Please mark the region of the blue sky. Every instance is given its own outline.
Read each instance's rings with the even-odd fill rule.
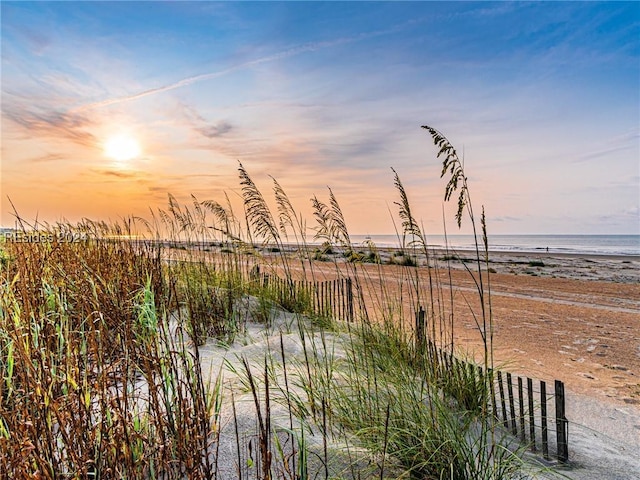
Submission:
[[[329,185],[340,201],[352,234],[393,233],[390,214],[397,199],[390,166],[398,171],[417,215],[431,234],[442,234],[444,182],[430,137],[420,126],[427,123],[443,132],[463,155],[476,211],[484,204],[491,233],[640,233],[640,3],[524,2],[375,2],[216,3],[208,2],[2,2],[2,225],[12,225],[8,195],[22,216],[48,219],[115,218],[129,214],[147,215],[149,208],[165,207],[168,192],[187,202],[191,193],[199,199],[238,199],[237,161],[241,161],[268,198],[272,175],[282,184],[296,207],[311,221],[309,197],[326,198]],[[141,145],[135,158],[115,160],[105,155],[105,145],[113,136],[126,135]],[[449,233],[454,229],[452,205],[444,207]]]

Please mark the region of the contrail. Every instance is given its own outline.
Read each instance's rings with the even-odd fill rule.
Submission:
[[[239,64],[220,71],[205,73],[186,78],[170,84],[136,93],[131,95],[109,99],[84,105],[72,110],[72,112],[78,112],[133,101],[148,96],[184,87],[202,81],[218,78],[239,70],[249,67],[261,64],[295,56],[306,52],[310,52],[343,44],[352,43],[365,39],[390,33],[399,30],[400,26],[396,26],[389,29],[360,34],[356,36],[342,38],[335,40],[310,43],[295,47],[264,57]]]

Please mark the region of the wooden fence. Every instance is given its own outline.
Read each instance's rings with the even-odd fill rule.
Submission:
[[[268,288],[279,304],[285,308],[300,302],[307,302],[307,306],[314,315],[342,319],[350,322],[354,322],[354,306],[353,283],[351,278],[342,278],[320,282],[300,280],[283,279],[277,276],[261,273],[257,270],[253,274],[253,278],[263,288]]]
[[[544,458],[550,460],[550,451],[555,452],[553,456],[561,463],[567,463],[569,458],[568,445],[568,421],[566,417],[564,383],[558,380],[554,381],[553,390],[548,389],[545,381],[517,376],[497,370],[489,369],[490,383],[490,405],[495,416],[502,424],[508,430],[525,445],[535,452],[541,451]],[[464,376],[463,381],[468,385],[483,386],[487,374],[481,366],[458,359],[450,352],[446,352],[426,337],[425,312],[421,307],[416,316],[416,343],[427,351],[432,360],[432,364],[441,370],[440,375],[459,377]]]
[[[451,352],[446,352],[427,338],[424,309],[420,308],[416,315],[415,333],[417,345],[427,349],[435,365],[442,370],[442,374],[450,376],[465,376],[464,381],[483,386],[487,373],[491,379],[490,404],[494,415],[519,441],[535,452],[540,451],[545,459],[555,458],[562,463],[568,462],[568,421],[565,414],[565,395],[563,382],[555,379],[552,390],[544,381],[514,375],[497,370],[484,371],[481,366],[457,359]],[[354,322],[354,297],[352,280],[347,278],[318,282],[299,280],[285,280],[277,276],[261,273],[257,270],[251,274],[261,287],[270,288],[277,301],[286,308],[288,304],[303,300],[314,314]]]

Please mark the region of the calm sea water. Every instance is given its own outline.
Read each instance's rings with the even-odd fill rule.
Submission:
[[[640,235],[494,235],[489,237],[489,247],[491,251],[516,252],[524,252],[533,253],[547,250],[551,253],[596,254],[605,255],[640,255]],[[377,246],[396,248],[400,245],[396,235],[355,235],[350,237],[354,245],[360,245],[371,239]],[[459,250],[469,250],[474,248],[473,235],[451,235],[446,238],[450,247]],[[445,237],[440,235],[427,236],[428,243],[433,247],[442,247],[446,245]]]

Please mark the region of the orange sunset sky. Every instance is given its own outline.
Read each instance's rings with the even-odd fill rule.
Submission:
[[[1,2],[2,68],[1,226],[14,226],[11,200],[23,218],[44,220],[117,219],[127,215],[149,216],[149,209],[166,208],[168,192],[183,202],[212,199],[223,201],[225,191],[240,210],[237,168],[240,160],[268,199],[272,197],[270,175],[276,178],[311,224],[311,196],[326,200],[329,185],[339,199],[352,234],[392,233],[395,194],[391,166],[399,172],[415,211],[429,232],[441,234],[444,186],[431,138],[420,126],[427,123],[445,133],[465,159],[473,202],[486,208],[490,233],[639,234],[640,12],[639,3],[481,3],[471,2],[377,3],[55,2]],[[452,205],[445,213],[450,231],[454,229]]]

